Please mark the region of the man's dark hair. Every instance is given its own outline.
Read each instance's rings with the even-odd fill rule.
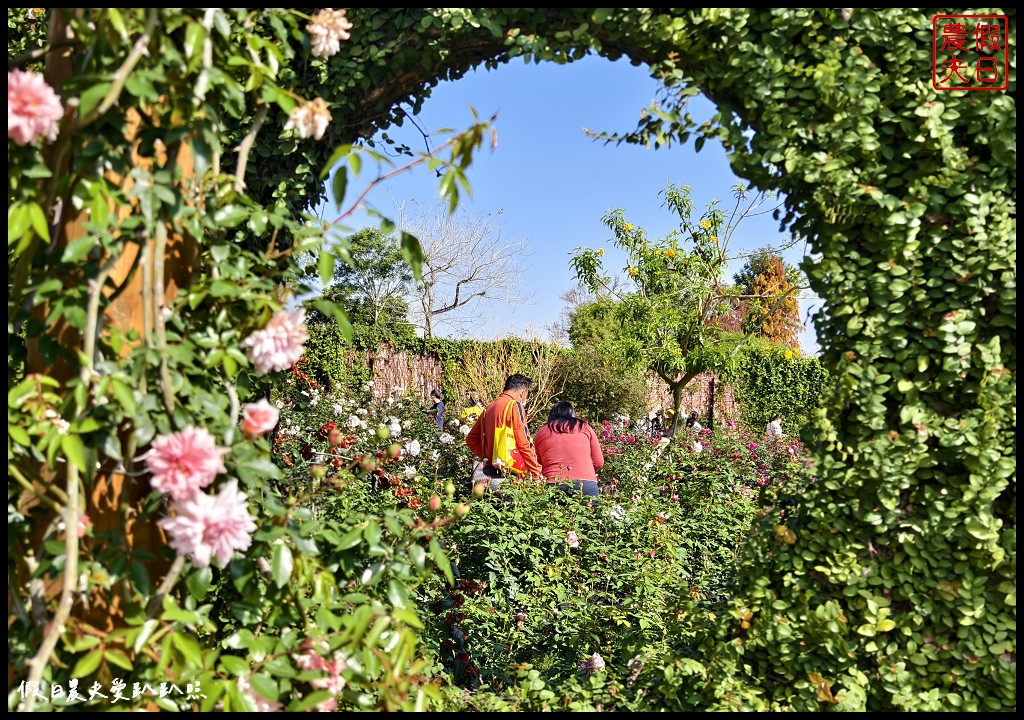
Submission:
[[[532,385],[533,381],[529,378],[521,374],[518,373],[508,376],[504,386],[503,391],[507,391],[525,389],[529,389]]]

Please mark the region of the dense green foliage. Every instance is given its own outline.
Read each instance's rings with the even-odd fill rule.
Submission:
[[[559,393],[558,399],[570,402],[580,416],[595,423],[621,415],[636,418],[644,416],[648,412],[647,381],[644,374],[593,347],[584,346],[565,351],[558,359],[554,372]]]
[[[781,413],[783,425],[788,432],[799,437],[804,428],[813,433],[809,411],[826,405],[834,391],[820,362],[815,358],[802,358],[786,347],[761,342],[754,343],[742,353],[736,387],[736,399],[742,410],[742,422],[752,430],[762,432],[774,413]]]
[[[406,522],[432,525],[454,564],[451,580],[439,570],[424,582],[413,576],[400,578],[425,625],[420,638],[431,662],[424,669],[443,693],[434,710],[603,710],[700,709],[676,699],[666,704],[666,693],[693,688],[702,666],[688,657],[713,614],[730,595],[740,553],[759,514],[767,523],[778,514],[764,510],[810,482],[799,442],[776,454],[765,450],[736,426],[700,433],[701,449],[695,452],[691,438],[650,438],[609,422],[598,426],[607,462],[601,473],[602,495],[595,506],[552,487],[509,482],[500,493],[474,493],[466,483],[471,457],[461,437],[437,431],[412,400],[379,398],[364,392],[348,398],[319,393],[295,378],[277,398],[284,408],[274,456],[285,477],[283,487],[301,490],[303,505],[316,508],[311,524],[323,524],[328,542],[342,549],[362,536],[365,518],[396,516]],[[369,585],[379,589],[413,548],[392,550]],[[595,652],[603,658],[606,669],[590,678],[579,668]],[[336,527],[340,522],[353,525],[346,533]],[[672,673],[681,661],[686,673]]]

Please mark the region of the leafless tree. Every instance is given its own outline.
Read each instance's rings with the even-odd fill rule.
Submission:
[[[415,287],[411,318],[423,331],[424,337],[430,338],[443,329],[463,335],[502,309],[511,309],[530,301],[532,294],[525,281],[527,267],[525,262],[532,254],[525,241],[507,236],[496,218],[502,211],[471,216],[460,206],[450,215],[446,203],[439,203],[418,213],[419,206],[402,206],[400,213],[399,227],[419,238],[423,252],[422,277]]]

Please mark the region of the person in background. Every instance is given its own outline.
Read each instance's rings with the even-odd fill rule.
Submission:
[[[784,436],[781,424],[781,415],[777,413],[772,416],[770,421],[767,425],[765,431],[766,444],[773,449],[780,449]]]
[[[556,402],[550,411],[547,423],[538,430],[535,439],[535,447],[542,470],[542,474],[549,487],[557,487],[567,493],[573,492],[596,498],[599,494],[597,471],[604,465],[604,458],[597,435],[591,426],[577,416],[571,404],[567,402]]]
[[[686,421],[686,428],[688,433],[692,435],[696,435],[703,429],[698,420],[698,413],[694,409],[689,415]]]
[[[433,389],[430,394],[430,398],[433,404],[429,409],[425,410],[427,414],[433,416],[439,428],[443,430],[444,426],[444,419],[446,407],[443,401],[442,393],[437,389]]]
[[[516,448],[525,461],[528,476],[538,482],[541,478],[541,472],[527,426],[524,405],[533,381],[524,375],[516,373],[507,378],[502,393],[490,403],[476,420],[466,437],[466,442],[473,455],[482,461],[474,465],[471,481],[473,485],[486,481],[491,490],[498,490],[505,476],[504,471],[494,465],[495,428],[499,425],[505,426],[504,419],[510,404],[515,403],[510,418],[516,442]]]
[[[472,426],[485,409],[480,399],[479,393],[475,390],[466,390],[465,399],[465,404],[460,415],[460,419],[464,424]]]

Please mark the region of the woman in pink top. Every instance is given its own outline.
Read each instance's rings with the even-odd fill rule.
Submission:
[[[575,491],[589,497],[598,497],[597,471],[604,465],[604,457],[596,434],[589,424],[577,417],[569,402],[557,402],[551,409],[547,423],[539,429],[534,438],[534,448],[542,468],[542,474],[549,486],[554,485],[566,492],[570,492],[570,480]]]

